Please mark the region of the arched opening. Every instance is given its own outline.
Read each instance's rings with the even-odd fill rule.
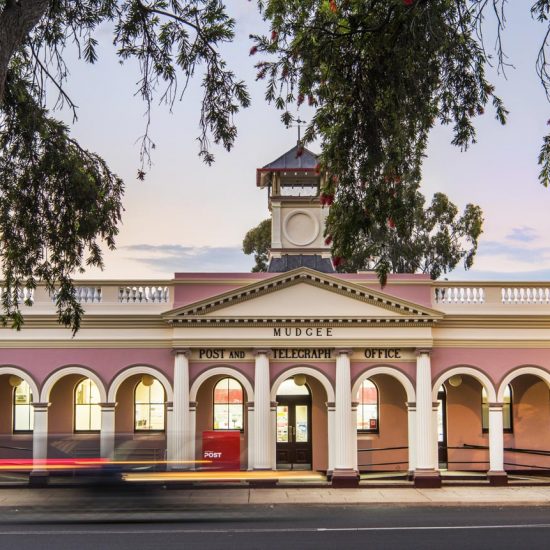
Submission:
[[[17,458],[28,459],[32,457],[32,435],[34,424],[34,409],[33,404],[37,391],[33,382],[21,370],[4,366],[0,371],[0,443],[3,458]]]
[[[365,479],[381,476],[381,472],[395,472],[395,475],[403,475],[409,471],[408,416],[407,404],[408,392],[415,391],[405,387],[402,380],[394,376],[394,369],[390,370],[386,367],[376,367],[360,375],[353,386],[352,395],[357,408],[357,459],[358,469]]]
[[[76,386],[74,392],[74,432],[98,432],[101,427],[101,423],[100,396],[98,388],[94,381],[88,378],[83,378]]]
[[[248,381],[241,373],[230,367],[216,367],[206,372],[192,384],[190,395],[191,401],[195,406],[195,434],[194,447],[196,460],[204,460],[204,453],[220,443],[220,439],[227,441],[237,439],[234,444],[238,446],[238,450],[230,444],[231,449],[230,454],[238,453],[239,461],[216,462],[215,457],[211,458],[212,463],[202,466],[206,469],[232,469],[237,466],[241,469],[248,469],[248,447],[249,415],[248,404],[251,400],[252,387]]]
[[[276,469],[301,469],[308,470],[312,468],[312,396],[306,380],[306,376],[302,374],[298,374],[283,381],[278,388],[276,398],[277,403],[276,416]]]
[[[550,393],[549,389],[550,373],[538,367],[520,367],[507,375],[502,381],[499,388],[498,398],[503,404],[504,450],[504,465],[506,470],[510,472],[517,471],[542,473],[550,471]],[[509,422],[507,427],[506,418],[507,400],[511,401],[508,410]]]
[[[114,391],[113,399],[117,404],[115,411],[115,446],[114,453],[115,459],[122,460],[163,461],[166,457],[166,404],[167,398],[165,388],[162,382],[148,370],[135,369],[125,378],[117,382],[117,386]]]

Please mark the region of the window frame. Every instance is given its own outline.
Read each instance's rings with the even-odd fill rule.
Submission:
[[[244,388],[240,381],[235,378],[231,376],[225,376],[219,379],[214,385],[212,391],[212,430],[221,432],[228,431],[239,431],[240,433],[244,433],[245,425],[245,393]],[[215,392],[218,385],[225,380],[234,380],[240,387],[241,391],[242,399],[240,404],[242,412],[242,428],[214,428],[215,413],[215,409],[216,405],[226,405],[228,406],[232,404],[235,405],[235,403],[217,403],[215,399]]]
[[[153,379],[160,384],[163,392],[163,403],[151,402],[150,399],[150,390],[151,386],[143,386],[149,390],[149,402],[145,403],[138,403],[141,405],[148,405],[149,409],[149,422],[150,420],[150,415],[151,405],[163,405],[163,429],[150,429],[137,427],[136,422],[137,405],[136,400],[136,393],[138,386],[142,383],[142,379],[140,378],[133,388],[133,421],[134,433],[143,434],[147,433],[154,434],[166,433],[167,414],[166,405],[166,391],[162,383],[156,378]]]
[[[30,400],[28,404],[17,404],[16,399],[16,392],[19,386],[14,387],[12,393],[12,434],[32,434],[34,430],[34,427],[29,429],[16,429],[16,407],[28,407],[29,413],[29,426],[33,424],[33,417],[34,411],[33,402],[34,398],[29,384],[24,380],[20,382],[28,385],[29,391],[29,400]]]
[[[509,408],[508,406],[509,414],[510,426],[509,428],[503,427],[503,434],[510,434],[514,433],[513,410],[513,388],[511,383],[506,386],[509,390],[510,394]],[[488,424],[489,420],[489,414],[488,409],[489,405],[487,400],[486,407],[487,405],[487,426],[484,426],[484,416],[483,412],[484,406],[484,388],[482,385],[481,398],[481,416],[482,434],[489,434],[489,428]],[[505,408],[503,402],[503,426],[505,425],[504,416],[504,412]],[[488,401],[488,396],[486,396],[486,397]]]
[[[78,434],[99,434],[101,431],[101,407],[99,403],[89,403],[77,404],[76,399],[76,395],[79,385],[88,380],[94,384],[96,383],[89,377],[85,377],[80,380],[75,384],[73,392],[73,433]],[[98,406],[100,411],[100,425],[99,429],[77,429],[76,426],[77,416],[76,412],[77,410],[77,406],[81,407],[86,406],[89,408],[89,424],[91,424],[92,415],[91,414],[91,406]]]
[[[364,383],[367,381],[371,383],[375,387],[376,391],[376,421],[377,427],[374,429],[362,429],[356,428],[357,434],[380,434],[380,391],[378,386],[373,380],[369,378],[365,378],[361,383],[360,388],[360,392]],[[362,401],[358,401],[357,410],[357,420],[356,424],[358,424],[358,417],[359,409],[362,405]]]

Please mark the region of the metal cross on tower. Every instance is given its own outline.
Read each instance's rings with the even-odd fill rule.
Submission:
[[[297,125],[298,131],[298,142],[300,142],[301,138],[301,124],[305,124],[307,122],[304,120],[299,119],[301,118],[297,118],[295,121]]]

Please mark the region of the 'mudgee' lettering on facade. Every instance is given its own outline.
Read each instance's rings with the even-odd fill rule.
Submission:
[[[273,336],[307,336],[328,337],[332,337],[333,335],[331,326],[325,328],[319,327],[315,328],[311,327],[305,328],[296,327],[292,328],[273,328]]]
[[[322,348],[318,349],[273,349],[273,355],[274,359],[331,359],[332,355],[332,350],[328,348]]]

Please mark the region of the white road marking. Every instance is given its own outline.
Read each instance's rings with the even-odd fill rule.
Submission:
[[[300,533],[357,532],[426,531],[497,529],[523,529],[550,528],[550,523],[533,524],[487,525],[417,526],[369,527],[352,527],[330,528],[325,527],[301,528],[262,528],[208,529],[132,529],[94,530],[90,529],[66,530],[0,530],[0,536],[43,535],[59,536],[64,535],[94,535],[101,534],[106,536],[115,535],[154,534],[234,534],[277,533]]]

